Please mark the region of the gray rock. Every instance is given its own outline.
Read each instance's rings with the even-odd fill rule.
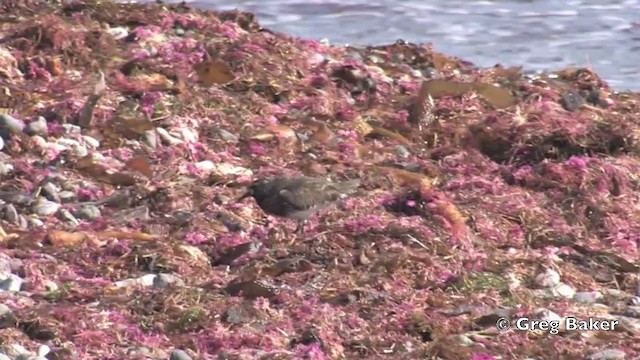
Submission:
[[[620,350],[614,349],[607,349],[600,351],[593,354],[588,357],[589,360],[622,360],[626,358],[626,353]]]
[[[71,134],[80,134],[82,129],[79,126],[71,124],[63,124],[62,127],[64,131],[64,133],[68,135]]]
[[[409,150],[405,147],[401,145],[398,145],[394,148],[397,155],[403,158],[406,158],[410,156],[410,154]]]
[[[2,215],[5,220],[12,224],[14,224],[18,225],[20,221],[20,218],[16,209],[13,205],[14,204],[8,204],[2,207]]]
[[[66,190],[62,190],[58,195],[61,203],[67,203],[74,202],[77,198],[75,193],[71,191]]]
[[[118,288],[126,288],[136,286],[150,287],[153,286],[156,276],[155,274],[148,274],[142,276],[138,278],[131,278],[115,282],[115,286]]]
[[[173,350],[170,355],[170,360],[192,360],[192,357],[185,352],[184,350],[176,349],[177,350]]]
[[[459,334],[454,337],[455,340],[461,344],[465,346],[472,346],[476,343],[473,340],[468,337],[469,336]]]
[[[552,269],[546,269],[540,273],[536,276],[535,281],[536,285],[542,288],[552,288],[560,283],[560,277],[559,273]]]
[[[154,149],[157,147],[158,143],[158,139],[157,132],[154,130],[148,130],[143,133],[142,138],[142,142],[151,148]]]
[[[555,297],[562,297],[570,299],[574,298],[574,297],[576,293],[575,289],[574,289],[568,285],[563,283],[559,283],[559,284],[551,289],[550,288],[551,294]]]
[[[155,277],[155,278],[153,282],[153,288],[158,289],[165,288],[171,285],[184,286],[184,281],[180,278],[177,276],[170,274],[160,274]]]
[[[27,218],[28,227],[31,228],[38,228],[44,226],[44,222],[42,220],[34,218],[29,218],[28,220]]]
[[[640,306],[632,305],[630,306],[629,306],[625,309],[624,314],[626,316],[636,318],[640,318]]]
[[[93,149],[97,149],[100,145],[100,144],[99,140],[87,135],[83,135],[82,138],[85,144]]]
[[[71,154],[74,156],[79,158],[87,156],[89,152],[88,153],[88,149],[85,146],[81,145],[75,145],[70,147],[71,149]]]
[[[238,137],[234,134],[224,129],[219,129],[218,131],[218,135],[219,135],[221,139],[226,140],[224,141],[236,142],[238,141]]]
[[[12,164],[7,164],[3,162],[0,162],[0,177],[3,177],[8,175],[12,172],[14,168]],[[0,142],[2,142],[2,140],[0,137]],[[0,151],[2,148],[2,146],[0,146]]]
[[[46,136],[48,133],[48,127],[46,119],[40,115],[36,120],[32,121],[24,127],[24,132],[28,135],[32,136],[35,135]]]
[[[60,209],[61,205],[55,202],[50,201],[42,197],[40,197],[31,207],[32,212],[40,216],[49,216],[54,214]]]
[[[75,227],[79,225],[80,221],[67,210],[65,209],[61,209],[58,213],[59,218],[68,224]]]
[[[99,208],[93,205],[81,205],[75,213],[75,216],[79,218],[79,219],[88,220],[92,220],[97,218],[101,216],[101,212]]]
[[[60,203],[59,192],[61,190],[58,186],[51,182],[48,182],[41,186],[41,194],[47,198],[49,200],[58,203]]]
[[[589,291],[587,292],[576,292],[573,298],[573,300],[580,303],[591,304],[598,302],[599,300],[603,298],[603,294],[598,291]]]
[[[0,282],[0,290],[2,290],[12,292],[17,292],[21,290],[23,283],[24,285],[24,280],[18,276],[14,274],[10,274],[7,278],[1,281]]]
[[[4,140],[9,139],[12,134],[18,134],[22,132],[24,128],[24,123],[21,121],[7,114],[0,114],[0,135]]]

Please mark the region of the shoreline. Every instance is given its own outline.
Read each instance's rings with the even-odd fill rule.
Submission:
[[[186,7],[86,1],[71,5],[32,4],[16,0],[7,8],[0,34],[0,220],[0,339],[0,351],[13,360],[23,351],[67,359],[384,359],[388,358],[497,359],[633,359],[639,357],[638,280],[640,137],[640,95],[636,92],[615,93],[590,69],[559,69],[551,76],[525,77],[517,67],[480,69],[465,61],[433,51],[430,46],[405,43],[359,48],[332,46],[262,29],[251,13],[192,10]],[[357,195],[312,218],[304,235],[293,234],[291,222],[266,216],[254,202],[237,200],[252,179],[283,174],[362,180]],[[580,334],[556,327],[556,334],[495,328],[501,318],[553,323],[570,318],[587,325]],[[591,324],[615,324],[615,331],[605,333]]]

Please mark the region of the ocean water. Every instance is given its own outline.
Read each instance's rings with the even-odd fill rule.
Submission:
[[[498,63],[508,66],[523,65],[525,69],[535,71],[554,70],[569,66],[590,66],[616,90],[640,90],[640,0],[409,0],[211,0],[186,1],[193,7],[216,10],[238,9],[255,13],[262,26],[304,38],[327,39],[333,44],[372,45],[391,43],[399,39],[419,43],[432,43],[437,51],[462,58],[481,66],[492,66]]]

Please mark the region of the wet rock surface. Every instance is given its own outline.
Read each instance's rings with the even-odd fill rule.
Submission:
[[[0,54],[0,158],[0,356],[96,359],[150,358],[319,359],[388,358],[497,359],[511,353],[516,358],[638,358],[638,231],[640,94],[615,92],[590,69],[563,69],[535,77],[523,75],[518,68],[479,69],[469,62],[434,52],[430,47],[402,42],[369,48],[340,48],[263,29],[251,13],[204,12],[177,5],[122,5],[88,1],[59,5],[12,0],[4,3]],[[342,181],[360,179],[360,186],[352,196],[311,217],[303,235],[294,233],[291,222],[264,214],[253,200],[238,200],[253,179],[276,175],[304,175]],[[569,317],[615,319],[622,325],[615,332],[587,331],[575,336],[496,329],[497,319],[525,317],[553,321]]]

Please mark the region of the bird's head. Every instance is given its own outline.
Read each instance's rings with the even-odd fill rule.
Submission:
[[[271,187],[270,181],[267,179],[259,179],[256,180],[248,186],[247,191],[237,200],[242,200],[249,197],[253,197],[257,199],[263,198],[268,195]]]

